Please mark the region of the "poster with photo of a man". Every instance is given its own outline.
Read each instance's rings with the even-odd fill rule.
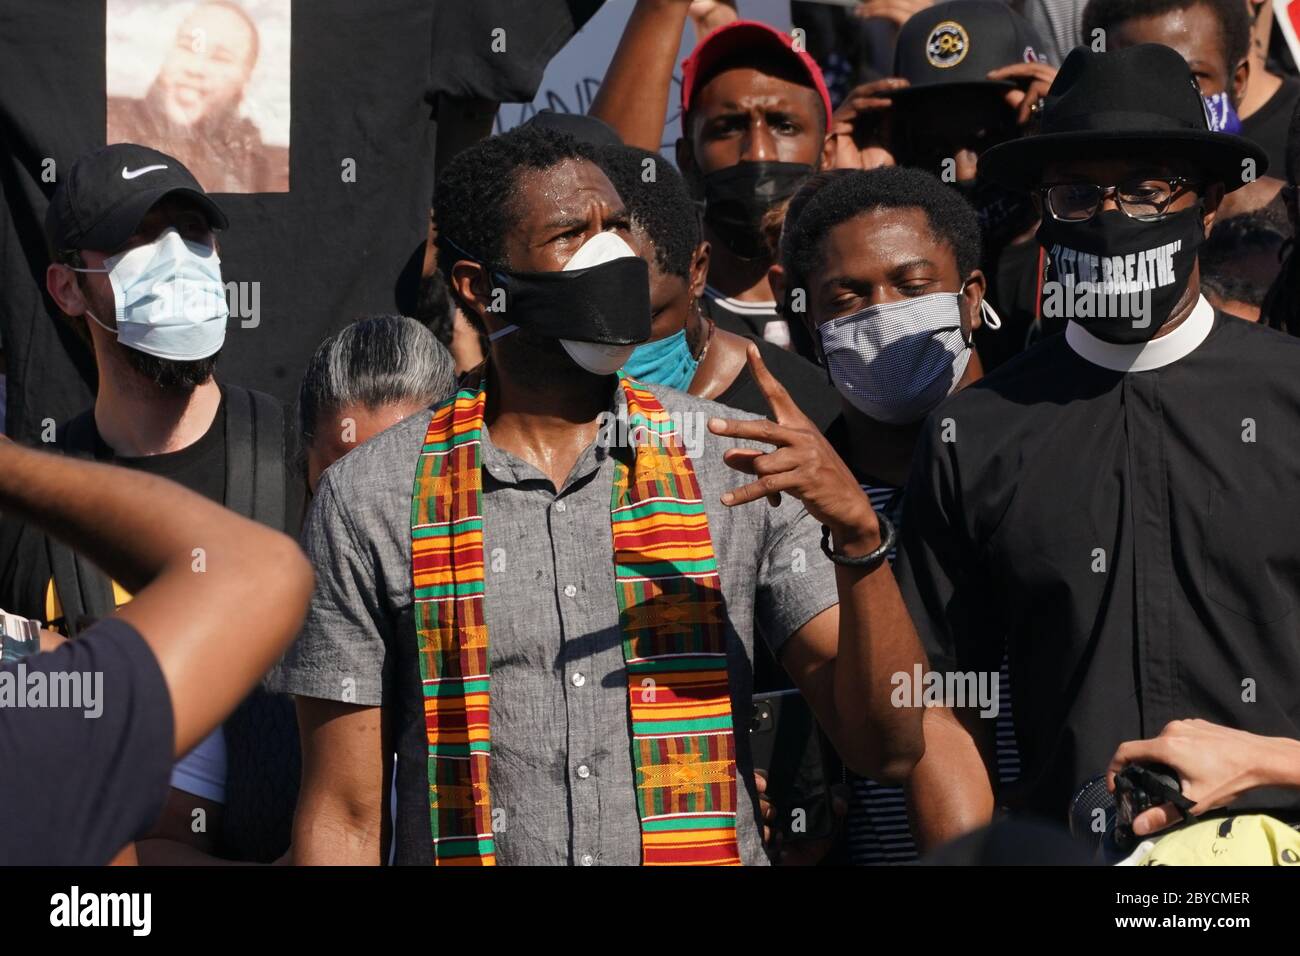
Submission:
[[[175,156],[190,169],[208,193],[285,193],[289,188],[290,57],[290,0],[204,0],[196,3],[176,3],[169,0],[108,0],[106,8],[106,40],[107,142],[136,142]]]

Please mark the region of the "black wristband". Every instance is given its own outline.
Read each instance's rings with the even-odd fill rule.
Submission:
[[[886,559],[896,542],[896,534],[894,526],[883,513],[876,512],[881,540],[878,547],[868,554],[856,557],[837,554],[832,550],[830,541],[831,533],[829,526],[822,525],[821,549],[833,563],[870,571],[874,570]]]

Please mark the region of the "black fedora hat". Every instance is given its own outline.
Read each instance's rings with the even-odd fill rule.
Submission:
[[[1100,54],[1079,46],[1069,54],[1046,95],[1038,133],[994,146],[979,158],[980,178],[1022,190],[1039,181],[1044,164],[1053,160],[1122,154],[1125,149],[1156,146],[1171,158],[1186,158],[1202,170],[1211,181],[1221,181],[1229,192],[1247,183],[1246,169],[1258,178],[1267,170],[1267,154],[1258,145],[1240,136],[1210,131],[1201,94],[1186,62],[1175,50],[1159,44],[1143,44]],[[1244,160],[1253,160],[1253,168],[1244,166]]]

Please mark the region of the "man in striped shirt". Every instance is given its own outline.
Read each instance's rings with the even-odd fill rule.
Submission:
[[[922,421],[946,396],[983,376],[979,357],[971,345],[973,331],[981,326],[985,280],[980,270],[980,231],[975,212],[960,194],[929,174],[900,166],[853,173],[808,184],[793,200],[782,245],[781,300],[792,301],[795,290],[804,290],[807,308],[803,316],[842,399],[843,415],[828,438],[851,468],[876,509],[897,523],[901,517],[904,486]],[[850,858],[860,864],[904,863],[917,857],[902,789],[855,778],[848,822]],[[1010,717],[1009,685],[1003,668],[998,709],[998,770],[1004,783],[1019,772]]]

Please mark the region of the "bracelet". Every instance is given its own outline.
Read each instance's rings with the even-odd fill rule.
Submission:
[[[838,554],[832,550],[830,541],[831,533],[829,526],[822,525],[821,548],[828,558],[834,563],[850,567],[860,568],[867,571],[875,570],[886,559],[896,542],[896,532],[893,524],[883,513],[877,512],[881,541],[878,547],[868,554],[855,557]]]

